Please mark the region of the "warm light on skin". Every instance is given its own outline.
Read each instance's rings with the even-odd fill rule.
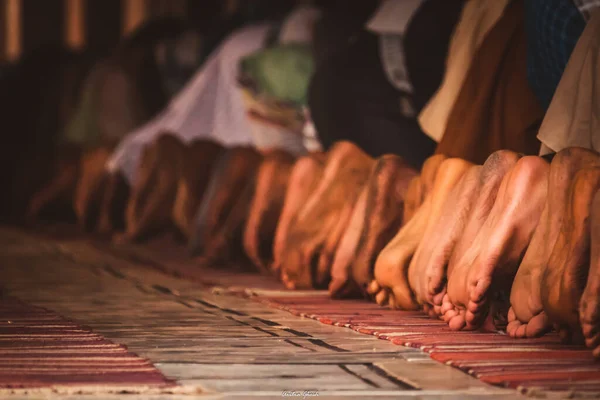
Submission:
[[[66,0],[65,9],[66,15],[65,19],[67,22],[65,25],[65,40],[68,46],[73,49],[82,49],[85,45],[85,20],[84,22],[86,0]]]
[[[123,15],[124,15],[123,24],[123,34],[126,35],[143,23],[147,16],[147,0],[125,0],[123,3],[124,10]]]
[[[22,7],[21,0],[5,0],[6,14],[6,22],[5,26],[6,32],[6,55],[8,60],[13,61],[19,58],[21,54],[21,32],[22,28],[21,23],[21,19]]]

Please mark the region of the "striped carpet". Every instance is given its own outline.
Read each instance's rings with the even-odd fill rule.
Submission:
[[[517,389],[527,392],[542,390],[557,390],[600,391],[600,363],[594,361],[590,351],[582,346],[561,345],[557,335],[552,334],[536,339],[514,339],[500,333],[462,332],[450,331],[444,322],[434,320],[420,312],[409,312],[384,309],[375,304],[360,301],[332,300],[326,294],[296,296],[259,296],[254,298],[273,307],[285,310],[295,315],[314,319],[326,324],[350,328],[360,333],[373,335],[398,345],[418,348],[426,352],[434,359],[460,369],[489,384]]]
[[[250,293],[253,299],[300,316],[317,320],[323,323],[349,328],[363,334],[373,335],[398,345],[420,348],[437,361],[448,364],[492,385],[515,388],[529,394],[547,391],[566,391],[597,392],[600,397],[600,363],[594,360],[589,350],[582,346],[561,344],[556,334],[549,334],[539,339],[514,339],[500,333],[468,332],[451,332],[444,322],[432,319],[423,313],[389,310],[369,302],[357,300],[332,300],[324,291],[292,292],[284,290],[281,285],[268,276],[229,271],[225,268],[218,270],[203,267],[185,257],[185,249],[157,240],[149,246],[115,248],[106,244],[92,241],[94,246],[129,261],[210,286],[217,286],[231,293],[246,296]]]
[[[107,385],[113,387],[142,388],[171,386],[172,382],[166,379],[150,362],[127,351],[124,347],[109,341],[85,328],[46,309],[30,305],[12,297],[0,297],[0,389],[40,388],[58,386],[70,386]]]

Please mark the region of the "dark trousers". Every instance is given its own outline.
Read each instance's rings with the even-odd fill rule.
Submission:
[[[386,154],[395,154],[400,156],[416,168],[420,167],[424,160],[434,152],[436,143],[422,132],[415,118],[406,118],[401,114],[400,103],[400,93],[388,81],[379,57],[379,42],[377,36],[364,31],[347,48],[319,65],[311,82],[309,90],[309,104],[313,121],[321,142],[327,150],[335,141],[346,140],[353,142],[374,158]]]
[[[317,67],[309,88],[309,104],[313,120],[320,140],[327,150],[335,141],[347,140],[355,143],[374,158],[388,153],[398,155],[417,169],[435,151],[436,143],[421,131],[416,118],[405,117],[401,111],[401,94],[387,79],[380,57],[378,36],[363,30],[333,45],[329,45],[326,54],[319,57]],[[406,33],[404,46],[407,68],[414,90],[412,102],[415,113],[419,112],[436,90],[442,80],[449,41],[463,5],[463,0],[430,0],[416,13]]]

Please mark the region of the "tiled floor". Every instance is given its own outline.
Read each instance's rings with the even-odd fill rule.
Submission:
[[[0,289],[6,293],[74,319],[114,342],[126,345],[130,351],[149,359],[168,377],[176,380],[180,386],[164,392],[154,390],[141,393],[118,394],[101,387],[74,387],[12,393],[10,398],[115,398],[142,399],[259,397],[264,398],[308,398],[316,394],[321,398],[396,398],[411,397],[423,399],[511,399],[517,396],[515,392],[489,386],[456,370],[433,361],[418,350],[399,346],[345,329],[324,325],[235,296],[216,293],[195,283],[178,279],[107,254],[83,242],[51,242],[7,229],[0,229]],[[10,394],[5,390],[0,396]]]

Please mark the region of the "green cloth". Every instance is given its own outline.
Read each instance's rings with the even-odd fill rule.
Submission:
[[[291,103],[295,106],[307,106],[307,94],[309,82],[314,70],[314,61],[311,46],[303,44],[288,44],[286,45],[278,45],[261,50],[243,59],[240,66],[243,79],[250,81],[258,96],[278,101]]]

